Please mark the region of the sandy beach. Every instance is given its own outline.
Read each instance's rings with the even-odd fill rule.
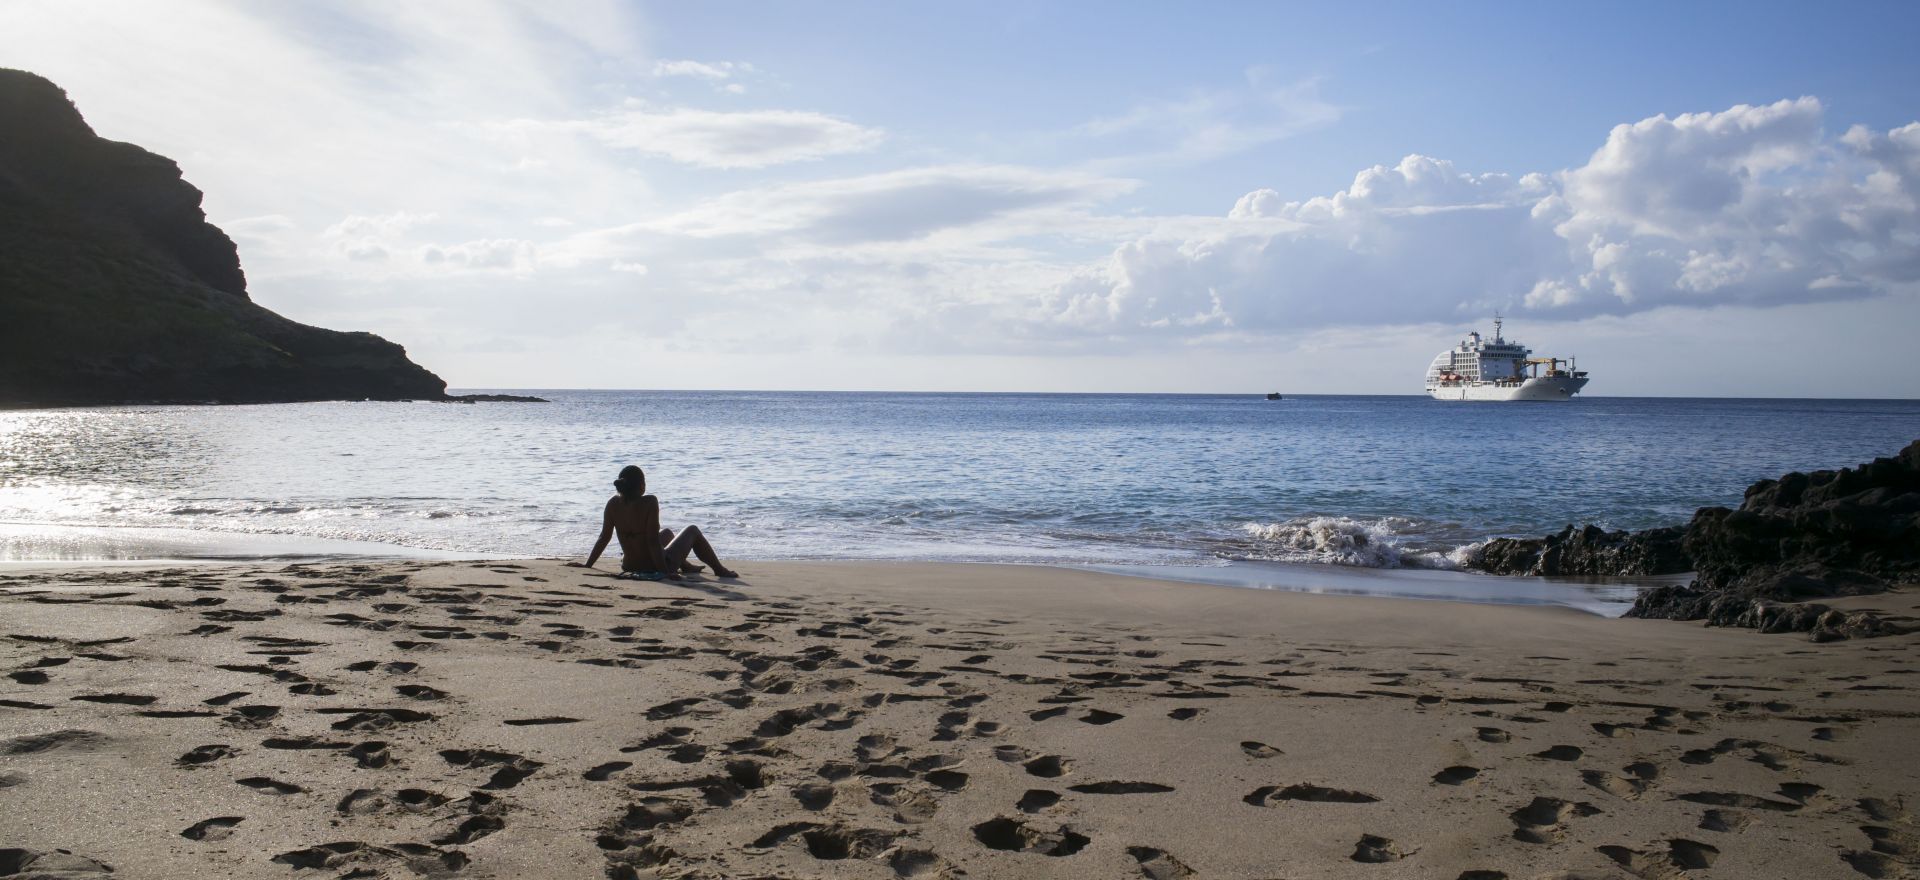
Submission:
[[[421,562],[380,564],[9,569],[0,582],[0,876],[119,877],[1177,878],[1908,877],[1920,872],[1920,834],[1906,796],[1920,789],[1920,655],[1913,635],[1832,644],[1675,622],[1615,620],[1563,609],[1306,595],[1165,582],[1035,566],[741,563],[742,581],[630,582],[552,562]],[[1843,603],[1913,615],[1912,589]]]

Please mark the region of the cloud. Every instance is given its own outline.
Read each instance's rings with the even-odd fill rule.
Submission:
[[[359,238],[370,237],[388,239],[402,235],[412,228],[438,219],[438,215],[432,212],[418,213],[399,211],[380,215],[349,215],[326,229],[324,235],[334,238]]]
[[[722,169],[754,169],[871,150],[884,139],[884,132],[821,113],[787,110],[723,112],[682,107],[660,108],[636,106],[589,119],[558,121],[518,120],[502,128],[517,131],[569,131],[583,133],[611,147],[665,158],[688,165]]]
[[[746,85],[738,80],[754,76],[759,72],[755,66],[746,62],[719,61],[707,62],[683,59],[657,60],[652,67],[652,75],[657,78],[687,78],[707,82],[717,92],[734,95],[744,94],[747,90]]]
[[[750,63],[725,61],[705,62],[690,60],[661,60],[655,62],[652,68],[653,75],[657,77],[690,77],[714,80],[727,80],[739,75],[751,74],[756,70]]]
[[[531,241],[511,239],[483,239],[445,246],[429,245],[419,249],[419,259],[428,266],[501,271],[523,276],[533,273],[538,261],[536,245]]]
[[[1263,67],[1248,69],[1245,84],[1232,88],[1196,90],[1180,98],[1143,102],[1118,115],[1094,119],[1075,129],[1081,135],[1126,144],[1133,152],[1116,162],[1123,164],[1173,160],[1196,161],[1227,156],[1336,123],[1342,115],[1341,108],[1320,98],[1321,80],[1315,77],[1276,85]]]
[[[334,252],[352,262],[367,264],[385,263],[392,254],[392,246],[405,237],[411,228],[437,220],[437,214],[400,211],[381,215],[350,215],[330,226],[323,233],[323,238],[329,242]]]
[[[854,177],[780,185],[726,194],[636,228],[698,238],[781,235],[808,241],[839,244],[914,239],[947,229],[999,221],[1023,212],[1103,201],[1133,190],[1135,181],[1069,171],[1052,171],[1005,165],[953,165],[910,169]]]
[[[1270,334],[1320,328],[1478,319],[1498,308],[1551,320],[1629,314],[1666,306],[1769,306],[1913,292],[1920,275],[1920,124],[1878,133],[1857,127],[1838,139],[1824,135],[1820,102],[1806,98],[1712,113],[1659,116],[1615,128],[1585,165],[1554,174],[1469,174],[1442,160],[1417,155],[1360,172],[1348,190],[1293,202],[1268,189],[1244,195],[1221,221],[1197,230],[1137,237],[1049,293],[1046,310],[1056,332],[1092,335]]]

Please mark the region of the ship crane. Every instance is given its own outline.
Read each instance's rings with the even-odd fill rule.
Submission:
[[[1551,357],[1545,358],[1526,358],[1524,362],[1531,370],[1532,377],[1539,377],[1539,367],[1545,365],[1549,367],[1548,377],[1558,377],[1566,375],[1560,371],[1559,366],[1563,359]]]

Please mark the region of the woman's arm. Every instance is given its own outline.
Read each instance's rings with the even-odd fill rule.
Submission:
[[[604,524],[600,534],[584,566],[592,568],[608,546],[614,531],[613,525],[609,522]]]
[[[603,522],[601,531],[597,540],[583,567],[593,567],[607,547],[614,533],[614,526],[611,507],[612,502],[610,499],[608,507],[603,512]],[[568,565],[578,565],[575,563],[568,563]]]

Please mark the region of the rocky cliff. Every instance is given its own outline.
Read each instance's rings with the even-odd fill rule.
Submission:
[[[29,72],[0,69],[0,406],[68,405],[131,402],[271,402],[353,399],[443,399],[445,381],[407,359],[403,348],[372,334],[339,332],[298,324],[251,302],[235,245],[200,209],[202,193],[184,180],[175,162],[136,146],[97,137],[59,87]]]

